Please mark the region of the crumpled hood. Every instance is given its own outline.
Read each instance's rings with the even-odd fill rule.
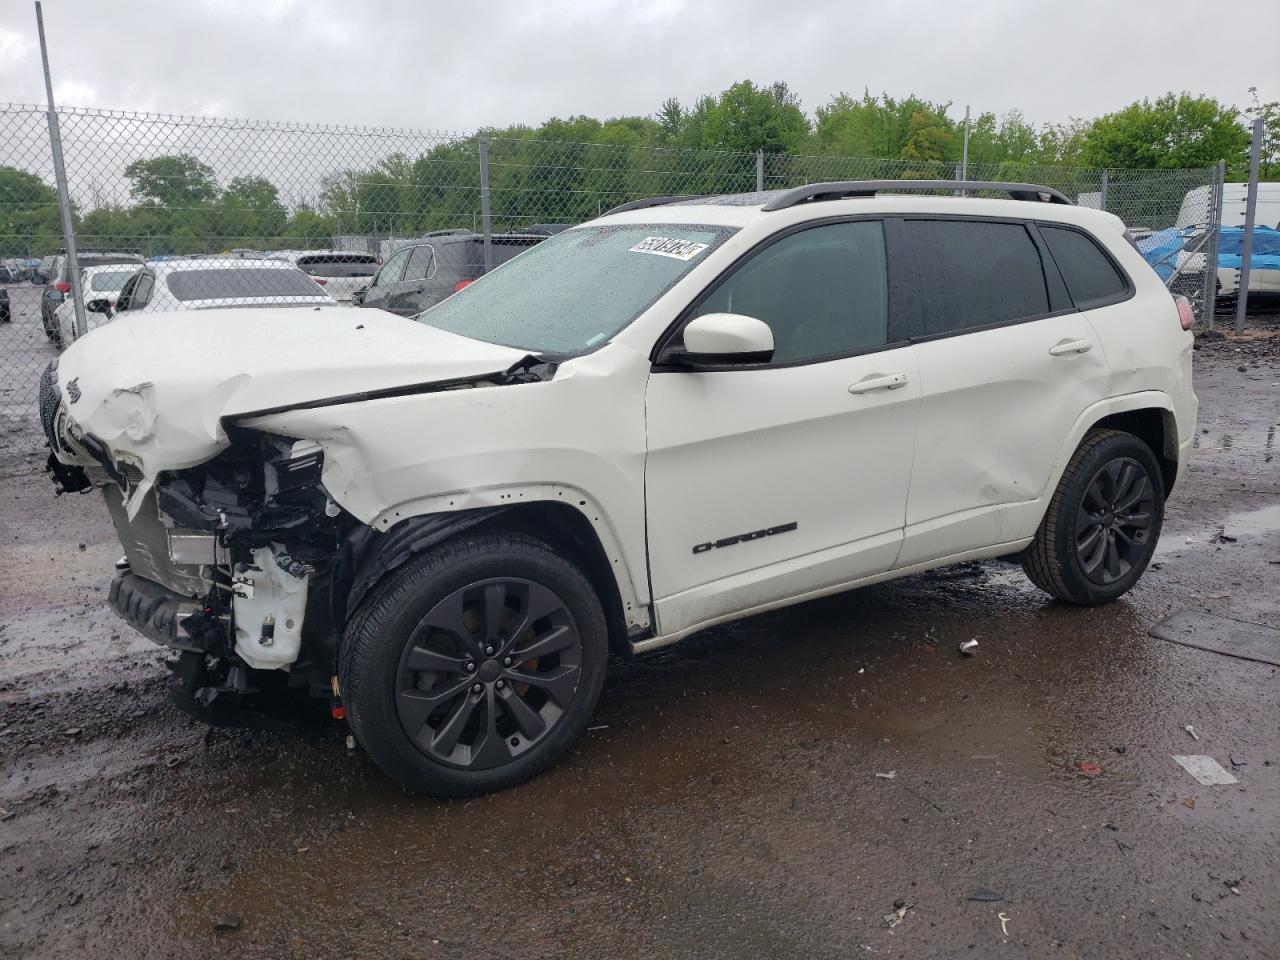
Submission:
[[[475,341],[379,310],[342,307],[298,308],[239,308],[123,315],[78,340],[58,360],[57,379],[70,416],[81,429],[106,444],[112,454],[134,462],[148,482],[161,470],[186,468],[210,459],[229,443],[220,422],[224,417],[372,391],[459,379],[505,370],[526,355],[524,351]]]

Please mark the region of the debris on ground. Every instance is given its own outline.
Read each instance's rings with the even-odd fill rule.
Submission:
[[[1237,542],[1237,538],[1226,533],[1224,526],[1219,525],[1216,529],[1215,534],[1211,537],[1209,542],[1214,543],[1233,543]]]
[[[1087,777],[1098,777],[1102,772],[1102,768],[1096,763],[1089,761],[1083,761],[1076,764],[1080,772]]]
[[[1184,726],[1184,730],[1195,740],[1198,741],[1201,739],[1195,729],[1193,725],[1187,724],[1189,725]]]
[[[1237,759],[1234,754],[1230,754],[1229,757],[1230,764],[1234,767],[1241,767],[1247,765],[1247,761],[1242,759]]]
[[[1237,778],[1220,765],[1213,757],[1202,755],[1173,755],[1172,759],[1177,763],[1202,785],[1227,785],[1239,783]]]
[[[915,903],[909,903],[902,899],[899,899],[894,902],[894,908],[893,912],[883,916],[883,920],[889,928],[893,928],[900,924],[905,917],[908,910],[914,907]]]
[[[218,931],[231,931],[239,929],[243,923],[240,917],[222,917],[214,920],[213,925],[214,929]]]
[[[892,780],[896,778],[896,770],[892,770],[887,772],[878,772],[874,774],[876,778],[887,780]]]
[[[345,743],[347,750],[354,750],[356,746],[355,739],[353,735],[347,735]]]
[[[961,643],[958,650],[963,654],[972,656],[978,645],[978,641],[975,639],[971,639]]]
[[[1002,936],[1008,936],[1007,924],[1010,919],[1004,912],[997,913],[997,919],[1001,922]]]
[[[977,887],[968,895],[967,900],[975,902],[1002,902],[1005,898],[1003,894],[997,891],[984,887]]]

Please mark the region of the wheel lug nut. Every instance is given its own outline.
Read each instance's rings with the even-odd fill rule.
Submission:
[[[503,659],[504,666],[510,666],[513,662],[511,657],[508,656]]]
[[[487,646],[484,648],[486,655],[492,655],[495,649],[491,646]]]
[[[501,679],[496,681],[495,686],[499,689],[504,688],[505,682]]]
[[[472,692],[476,693],[480,693],[482,690],[482,684],[477,683],[472,686]]]
[[[469,661],[465,663],[465,670],[468,672],[474,672],[476,669],[476,665],[472,662]]]

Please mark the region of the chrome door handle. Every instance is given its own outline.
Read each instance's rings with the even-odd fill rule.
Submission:
[[[1087,339],[1081,339],[1077,340],[1062,341],[1051,347],[1048,352],[1052,356],[1061,356],[1069,354],[1081,354],[1089,352],[1093,346],[1093,342]]]
[[[889,375],[875,375],[867,377],[849,386],[848,391],[852,394],[862,394],[877,390],[892,390],[904,386],[908,380],[906,374],[898,373]]]

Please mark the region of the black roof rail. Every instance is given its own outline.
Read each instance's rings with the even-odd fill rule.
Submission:
[[[840,181],[815,183],[782,192],[763,205],[762,211],[776,211],[809,202],[859,197],[872,197],[882,192],[901,192],[921,190],[975,191],[991,191],[1007,193],[1011,199],[1072,205],[1065,195],[1050,187],[1035,184],[985,181],[921,180],[870,180],[866,181]]]
[[[698,199],[698,195],[677,195],[651,198],[632,201],[621,204],[606,211],[603,215],[608,215],[633,210],[642,209],[690,200]]]

